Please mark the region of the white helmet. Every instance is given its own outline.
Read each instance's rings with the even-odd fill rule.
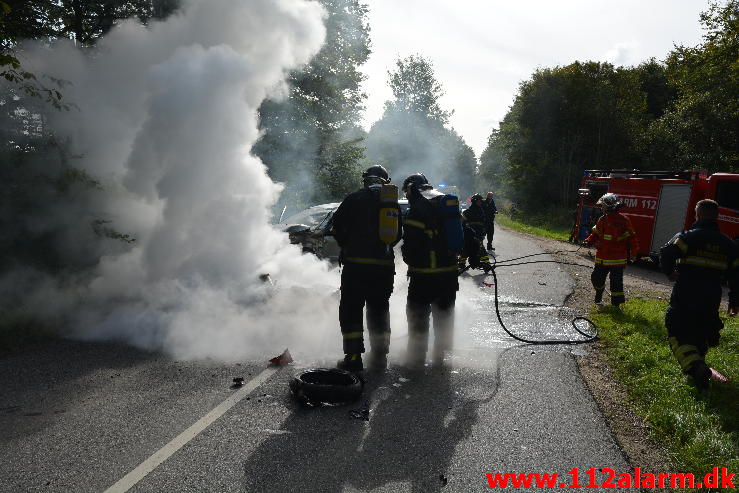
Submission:
[[[613,212],[617,211],[620,207],[624,205],[619,199],[617,195],[613,193],[607,193],[600,197],[596,204],[602,206],[606,212]]]

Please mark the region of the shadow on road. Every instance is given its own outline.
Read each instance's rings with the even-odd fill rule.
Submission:
[[[158,355],[141,351],[122,344],[80,342],[61,340],[55,340],[32,350],[6,355],[0,359],[0,434],[5,440],[37,432],[53,422],[56,416],[65,412],[70,404],[79,402],[87,391],[86,386],[77,383],[84,377],[97,379],[97,387],[114,383],[119,370],[137,366],[144,362],[156,360]]]
[[[478,408],[483,401],[466,397],[460,389],[460,375],[448,369],[429,369],[418,373],[406,373],[404,378],[394,370],[369,383],[362,398],[370,408],[369,421],[351,418],[349,410],[362,406],[362,399],[354,407],[307,409],[297,407],[278,435],[265,440],[244,464],[245,491],[320,491],[328,493],[344,491],[377,489],[391,491],[433,492],[441,490],[453,476],[450,462],[459,443],[470,435],[471,428],[477,420]]]

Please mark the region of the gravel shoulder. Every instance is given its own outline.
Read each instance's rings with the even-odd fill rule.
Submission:
[[[617,441],[632,465],[640,467],[642,471],[656,473],[669,471],[673,469],[665,448],[649,437],[649,425],[645,420],[632,411],[626,389],[615,377],[608,363],[601,343],[595,343],[587,356],[575,358],[577,362],[579,371]],[[594,251],[565,242],[509,230],[507,230],[522,236],[535,243],[559,261],[583,265],[560,265],[576,281],[572,293],[565,301],[565,306],[586,313],[593,308],[593,290],[590,280],[590,273],[593,263],[591,255]],[[627,298],[669,299],[672,286],[663,274],[656,270],[647,260],[641,264],[627,266],[624,277],[624,286]]]

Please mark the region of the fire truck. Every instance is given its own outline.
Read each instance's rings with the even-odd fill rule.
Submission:
[[[657,262],[660,248],[677,233],[688,228],[695,220],[694,208],[698,201],[704,199],[715,199],[719,205],[718,223],[722,232],[735,239],[739,238],[739,174],[727,173],[718,173],[710,175],[703,171],[649,171],[627,170],[586,170],[581,181],[578,206],[570,240],[577,243],[584,240],[602,213],[596,202],[604,193],[614,193],[626,205],[619,211],[630,219],[637,234],[639,249],[635,257],[650,257]]]

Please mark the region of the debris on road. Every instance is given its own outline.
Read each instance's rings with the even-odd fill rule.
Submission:
[[[233,389],[241,387],[244,385],[244,377],[234,377],[232,381],[233,381],[233,384],[231,385],[231,389]]]
[[[365,421],[369,421],[370,412],[369,403],[367,400],[364,404],[360,409],[352,410],[350,412],[350,416],[355,419],[361,419]]]
[[[293,359],[287,347],[283,352],[283,353],[278,356],[274,357],[269,360],[270,364],[274,366],[285,366],[293,362]]]
[[[448,484],[448,479],[444,474],[440,474],[439,477],[440,483],[441,481],[441,486],[444,487]]]

